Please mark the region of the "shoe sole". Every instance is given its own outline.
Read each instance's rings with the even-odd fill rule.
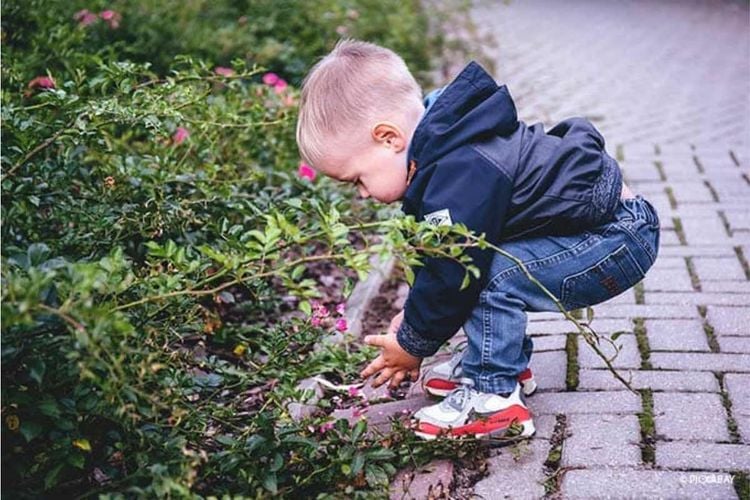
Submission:
[[[522,391],[524,396],[528,397],[532,395],[536,392],[538,386],[533,376],[530,378],[520,382]],[[442,389],[432,388],[428,386],[424,386],[424,391],[429,394],[433,396],[440,397],[444,397],[448,395],[453,389]]]
[[[508,433],[509,427],[485,433],[455,435],[448,433],[440,434],[444,437],[451,439],[460,439],[468,436],[472,436],[477,439],[489,437],[491,438],[501,437]],[[517,436],[513,436],[507,440],[507,444],[511,444],[520,440],[530,438],[536,433],[536,430],[532,419],[521,422],[523,429]],[[419,437],[426,440],[435,440],[440,435],[426,433],[415,430],[414,434]]]

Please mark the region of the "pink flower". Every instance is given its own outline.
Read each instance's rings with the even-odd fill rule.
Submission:
[[[270,72],[265,74],[264,74],[262,78],[263,83],[270,86],[275,86],[280,79],[280,78],[277,74]]]
[[[353,411],[352,416],[356,418],[364,415],[367,411],[367,409],[366,408],[362,408],[356,407]]]
[[[48,76],[37,76],[28,83],[28,88],[31,89],[37,88],[46,89],[52,89],[56,88],[56,82],[52,77]]]
[[[359,396],[360,390],[356,387],[349,387],[348,389],[348,393],[350,397],[355,397]]]
[[[284,92],[288,85],[286,81],[280,78],[279,78],[277,82],[274,85],[274,91],[278,94],[280,94]]]
[[[311,324],[316,327],[320,326],[321,322],[321,320],[319,317],[315,316],[313,316],[311,320]]]
[[[336,311],[338,314],[343,316],[345,313],[345,303],[341,302],[343,303],[339,303],[336,307]]]
[[[348,328],[347,322],[345,318],[341,318],[336,321],[335,326],[336,329],[341,332],[345,332]]]
[[[316,171],[311,167],[305,163],[300,163],[298,170],[298,176],[301,178],[306,178],[312,181],[316,178]],[[319,304],[314,303],[314,307],[318,307]]]
[[[173,142],[175,145],[179,145],[183,143],[190,135],[189,131],[183,127],[178,127],[172,137]]]
[[[226,77],[234,76],[236,74],[234,70],[231,68],[219,66],[217,66],[214,70],[214,72],[218,75]]]
[[[84,27],[88,26],[94,23],[98,18],[96,14],[92,12],[87,9],[84,9],[77,12],[73,15],[73,19],[78,22],[79,26]]]
[[[319,427],[319,432],[322,434],[326,433],[326,432],[334,427],[334,423],[332,422],[326,422]]]
[[[119,24],[122,18],[121,14],[113,10],[107,10],[100,12],[99,17],[107,23],[111,29],[115,29],[119,27]]]

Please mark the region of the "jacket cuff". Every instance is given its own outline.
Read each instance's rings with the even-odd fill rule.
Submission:
[[[398,344],[406,351],[410,354],[417,357],[424,358],[433,355],[442,345],[443,341],[432,339],[427,339],[423,337],[407,323],[404,318],[396,334]]]

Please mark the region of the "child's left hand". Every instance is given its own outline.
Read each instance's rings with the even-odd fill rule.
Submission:
[[[382,353],[361,372],[361,377],[366,378],[380,371],[379,376],[371,382],[372,387],[378,387],[390,380],[389,386],[394,389],[408,376],[412,380],[416,380],[419,375],[419,368],[423,359],[413,356],[401,348],[396,339],[395,333],[390,332],[384,335],[369,335],[364,338],[365,343],[382,348]]]

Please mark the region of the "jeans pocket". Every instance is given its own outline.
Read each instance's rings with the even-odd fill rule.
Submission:
[[[571,275],[563,279],[561,300],[565,308],[569,310],[594,305],[609,299],[629,289],[644,278],[645,272],[628,247],[624,244],[592,266],[580,272]]]

